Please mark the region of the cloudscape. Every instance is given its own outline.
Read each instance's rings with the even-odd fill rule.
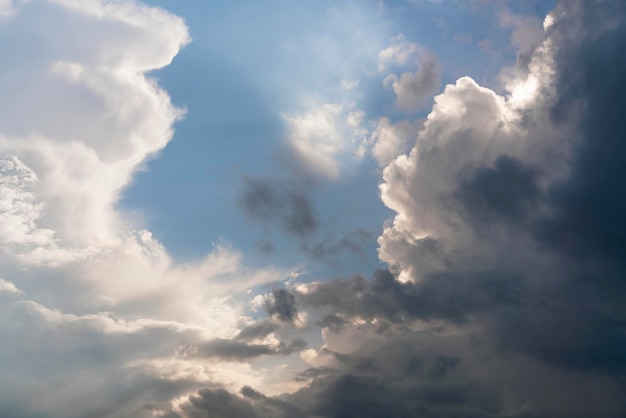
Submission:
[[[0,377],[0,418],[202,418],[488,418],[626,417],[626,35],[626,3],[621,0],[361,0],[200,2],[159,0],[0,0]]]

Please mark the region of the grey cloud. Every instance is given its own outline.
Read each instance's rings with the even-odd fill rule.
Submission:
[[[295,381],[299,382],[306,381],[316,378],[325,377],[331,374],[336,374],[337,370],[333,368],[329,367],[320,367],[318,368],[310,368],[296,374]]]
[[[306,347],[306,342],[300,339],[296,339],[288,343],[281,342],[277,347],[261,344],[249,344],[239,341],[224,339],[215,339],[210,341],[197,345],[197,351],[190,352],[194,355],[205,357],[217,357],[226,360],[243,361],[264,355],[274,355],[279,354],[284,355],[288,355],[296,351],[301,350]]]
[[[238,395],[233,394],[222,388],[204,389],[189,398],[189,402],[183,405],[184,417],[189,418],[201,417],[222,418],[275,418],[306,417],[308,416],[295,405],[279,399],[266,396],[250,387],[244,386]],[[181,418],[177,413],[176,418]],[[168,418],[166,415],[161,418]]]
[[[259,179],[244,178],[245,186],[238,199],[239,205],[251,220],[267,225],[274,224],[285,232],[301,239],[309,236],[318,230],[319,223],[313,205],[309,198],[302,190],[302,186],[292,182],[267,179],[263,180]]]
[[[520,220],[535,209],[542,194],[542,190],[537,183],[538,173],[531,167],[525,167],[521,161],[506,155],[501,155],[495,162],[493,167],[480,167],[470,173],[462,172],[459,187],[455,197],[467,215],[474,221],[480,222],[484,227],[484,223],[504,218],[508,221]]]
[[[346,320],[339,316],[333,313],[324,315],[322,319],[317,323],[320,327],[324,328],[328,328],[334,331],[334,332],[338,332],[347,322]]]
[[[392,74],[386,77],[384,81],[384,86],[392,88],[397,97],[397,103],[400,108],[407,111],[417,111],[429,98],[430,100],[439,87],[441,80],[441,69],[440,64],[436,56],[432,54],[424,54],[420,59],[420,67],[418,71],[404,73],[400,75]]]
[[[190,401],[191,405],[186,407],[187,417],[204,417],[208,416],[216,418],[253,418],[261,416],[254,405],[246,400],[232,394],[224,389],[204,389],[195,396],[190,396]]]
[[[277,323],[270,321],[264,320],[266,321],[260,321],[244,328],[238,333],[235,339],[239,341],[247,341],[265,337],[266,336],[279,329],[280,327]]]
[[[279,288],[272,291],[272,292],[268,297],[265,303],[265,309],[268,315],[289,323],[293,323],[296,319],[298,314],[295,297],[291,292],[283,288]]]
[[[244,178],[245,185],[243,190],[238,197],[239,205],[250,219],[261,224],[266,228],[275,227],[299,240],[300,244],[300,250],[316,260],[327,260],[331,262],[336,262],[348,253],[363,255],[362,249],[368,240],[372,240],[372,233],[362,229],[342,234],[338,237],[321,222],[309,195],[312,186],[310,183],[281,180]],[[257,249],[264,254],[270,254],[274,252],[274,245],[269,241],[264,239],[256,242]],[[325,232],[324,237],[319,238]]]
[[[498,272],[442,272],[428,276],[418,283],[400,283],[388,270],[378,270],[370,281],[358,275],[350,279],[341,279],[319,284],[315,290],[297,296],[299,303],[319,309],[327,308],[335,314],[339,313],[350,316],[364,316],[368,318],[382,318],[392,321],[419,319],[427,320],[442,319],[457,323],[466,322],[470,316],[508,306],[518,306],[524,303],[524,289],[520,278],[503,276]],[[335,323],[335,318],[327,316],[325,323]]]

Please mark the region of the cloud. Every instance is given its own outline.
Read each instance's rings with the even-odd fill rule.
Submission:
[[[141,230],[117,205],[121,194],[148,159],[164,148],[173,135],[173,125],[185,112],[173,106],[167,93],[161,89],[151,72],[168,65],[190,38],[183,20],[163,10],[131,1],[42,1],[1,3],[3,13],[11,5],[11,13],[1,15],[0,49],[7,62],[0,71],[1,107],[6,110],[0,117],[0,265],[7,280],[0,279],[0,371],[0,416],[117,416],[150,416],[170,409],[174,399],[199,391],[209,380],[230,387],[261,383],[264,378],[255,365],[242,361],[225,366],[217,343],[212,358],[185,357],[179,346],[200,346],[222,340],[245,352],[242,346],[268,345],[272,354],[298,351],[304,344],[294,337],[285,343],[241,342],[232,340],[252,321],[247,315],[248,290],[258,285],[277,282],[290,274],[288,270],[248,268],[240,253],[221,244],[201,259],[177,262],[149,231]]]
[[[287,136],[288,154],[283,160],[284,165],[298,177],[320,180],[338,180],[342,172],[342,162],[347,159],[352,160],[355,153],[367,130],[363,125],[363,112],[353,108],[354,104],[346,100],[343,104],[337,103],[328,103],[318,106],[313,106],[308,110],[299,114],[282,115],[286,123],[288,131]]]
[[[242,341],[246,341],[255,340],[263,338],[276,331],[280,328],[280,325],[275,322],[271,321],[260,321],[242,329],[239,333],[235,338],[235,340]]]
[[[438,60],[433,54],[425,54],[420,59],[419,70],[415,72],[407,72],[400,75],[393,73],[387,76],[383,81],[383,85],[388,88],[392,88],[397,98],[397,106],[406,111],[415,111],[419,109],[422,104],[429,100],[439,87],[440,83],[441,73],[440,65]]]
[[[371,150],[372,154],[380,167],[385,167],[393,160],[400,155],[409,151],[413,142],[417,138],[417,134],[423,123],[422,121],[411,122],[403,120],[393,125],[388,118],[382,117],[378,122],[369,139],[373,145]]]
[[[286,355],[290,354],[296,350],[300,350],[306,347],[306,343],[302,340],[294,340],[289,343],[281,343],[277,345],[249,344],[227,339],[217,339],[205,342],[198,346],[191,347],[188,351],[194,356],[209,357],[217,357],[224,360],[239,361],[246,360],[264,355],[270,355],[281,354]]]
[[[414,65],[419,62],[419,55],[425,50],[422,46],[416,43],[406,41],[405,36],[401,34],[391,39],[392,45],[379,52],[378,57],[378,72],[384,72],[387,68],[387,66],[392,65],[399,66]]]
[[[620,1],[562,1],[551,15],[543,40],[516,69],[504,97],[465,76],[445,88],[412,143],[393,142],[380,158],[388,161],[380,188],[382,201],[396,213],[379,238],[379,258],[390,266],[371,275],[302,284],[293,282],[256,299],[270,318],[250,319],[248,289],[288,277],[289,271],[249,269],[239,253],[220,245],[203,259],[177,263],[148,231],[136,231],[115,205],[120,192],[149,156],[163,148],[171,136],[172,125],[181,114],[147,73],[168,63],[189,38],[182,22],[165,12],[130,2],[66,1],[17,3],[2,24],[23,27],[20,48],[6,48],[7,67],[0,77],[9,113],[0,116],[0,209],[0,265],[11,282],[0,280],[0,411],[9,416],[129,416],[194,417],[199,416],[294,417],[415,417],[622,417],[626,412],[624,377],[626,362],[624,260],[623,138],[624,54],[626,6]],[[294,236],[308,238],[317,231],[318,221],[307,197],[291,182],[247,180],[241,203],[252,219],[275,225]],[[311,138],[324,116],[293,119],[299,138]],[[270,376],[283,370],[280,360],[303,366],[292,382],[275,383]],[[312,332],[314,323],[322,329],[320,346],[306,346],[301,333]],[[410,63],[410,46],[389,52],[389,63]],[[333,145],[321,152],[337,158]],[[270,357],[269,364],[258,364],[258,357]],[[7,81],[17,76],[19,90]],[[268,396],[252,388],[267,388]]]
[[[416,72],[405,72],[400,75],[392,72],[384,78],[383,85],[387,88],[391,88],[395,93],[397,106],[404,111],[413,112],[420,110],[420,107],[428,102],[440,86],[441,70],[437,57],[422,46],[416,43],[406,41],[402,34],[392,39],[392,45],[379,53],[378,60],[378,72],[383,72],[390,66],[405,68],[418,67]]]
[[[238,204],[249,219],[264,226],[266,233],[274,227],[299,240],[300,250],[316,260],[324,260],[336,262],[348,252],[358,255],[362,255],[362,247],[366,241],[372,238],[372,234],[362,229],[346,233],[339,237],[325,224],[321,221],[310,197],[310,192],[316,185],[310,182],[287,180],[251,178],[246,177],[244,187],[237,198]],[[265,254],[271,254],[274,249],[272,243],[266,240],[261,240],[256,243],[258,250]],[[318,237],[324,232],[323,238]]]
[[[243,387],[240,392],[240,396],[235,395],[219,388],[215,389],[205,389],[199,392],[197,396],[190,397],[190,403],[183,406],[184,410],[183,416],[188,417],[204,417],[208,415],[217,418],[248,417],[252,418],[259,417],[277,417],[300,416],[300,409],[293,404],[274,398],[270,398],[260,393],[249,387]]]
[[[626,222],[623,196],[625,126],[620,111],[623,107],[626,63],[620,51],[626,41],[626,6],[621,1],[562,1],[552,13],[542,41],[514,71],[516,79],[502,96],[465,76],[443,89],[409,153],[397,156],[384,170],[380,197],[396,214],[379,238],[379,256],[390,268],[376,272],[371,279],[359,277],[292,285],[295,308],[321,323],[323,345],[301,352],[301,358],[311,366],[297,377],[310,384],[281,400],[301,408],[297,416],[430,417],[620,417],[626,413],[624,374],[626,367],[624,256],[626,238],[619,226]]]
[[[298,317],[298,311],[295,305],[295,299],[294,295],[285,289],[279,288],[281,289],[276,289],[269,295],[265,301],[265,309],[268,314],[281,320],[292,324]]]
[[[239,205],[252,220],[267,224],[275,223],[285,232],[299,238],[304,238],[311,235],[318,229],[319,223],[313,205],[309,198],[302,190],[301,186],[293,182],[267,179],[267,180],[244,178],[245,186],[238,199]]]
[[[3,279],[0,278],[0,292],[2,292],[12,294],[23,294],[23,292],[12,283]]]

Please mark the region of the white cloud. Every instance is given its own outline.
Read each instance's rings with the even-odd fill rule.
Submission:
[[[419,56],[425,51],[424,47],[416,43],[406,41],[405,36],[401,34],[394,37],[391,41],[392,45],[379,52],[378,57],[378,69],[381,73],[385,71],[388,66],[409,66],[418,64]]]
[[[0,279],[0,293],[3,292],[11,294],[17,294],[15,295],[23,294],[24,292],[18,288],[12,283],[1,278]]]
[[[363,126],[364,113],[359,110],[353,110],[351,105],[331,104],[325,104],[320,106],[315,106],[309,112],[293,115],[282,115],[287,124],[288,130],[288,144],[297,163],[289,162],[290,168],[301,174],[318,178],[335,180],[339,178],[342,171],[342,160],[354,155],[358,146],[366,135],[367,131]]]
[[[258,367],[247,363],[230,367],[214,359],[180,359],[175,348],[180,344],[199,344],[211,338],[233,338],[250,319],[246,315],[247,290],[289,276],[291,270],[248,268],[240,253],[222,245],[200,260],[177,263],[149,231],[140,230],[116,207],[121,193],[148,158],[165,147],[172,136],[174,123],[185,113],[171,104],[169,96],[148,73],[167,65],[190,39],[183,20],[169,13],[128,0],[42,0],[34,2],[0,2],[3,30],[0,36],[0,51],[6,59],[0,74],[0,108],[7,110],[0,113],[0,265],[13,282],[0,279],[0,294],[12,296],[0,299],[0,405],[11,401],[22,413],[55,416],[152,416],[143,403],[156,402],[164,405],[210,381],[232,385],[256,384],[262,374]],[[305,133],[307,120],[298,122]]]

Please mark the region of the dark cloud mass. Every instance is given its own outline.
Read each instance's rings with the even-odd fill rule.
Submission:
[[[531,168],[525,167],[521,161],[503,154],[496,161],[494,167],[481,167],[460,181],[460,185],[457,197],[461,206],[474,221],[485,222],[499,218],[503,218],[510,221],[524,217],[534,208],[542,192],[536,182],[537,173]]]
[[[224,403],[249,416],[286,417],[414,417],[617,418],[626,416],[626,192],[626,122],[622,114],[626,104],[626,1],[561,1],[553,12],[545,41],[519,71],[533,71],[543,79],[531,103],[515,110],[523,115],[506,129],[496,123],[490,132],[486,126],[499,105],[491,95],[464,80],[447,89],[418,139],[424,144],[399,165],[391,164],[385,172],[384,198],[400,215],[380,238],[381,258],[390,263],[390,270],[379,270],[369,280],[360,276],[308,285],[305,290],[275,290],[265,306],[269,315],[290,322],[301,309],[317,316],[327,338],[340,338],[351,330],[372,331],[356,349],[340,352],[326,346],[317,353],[329,361],[301,372],[295,379],[310,382],[304,389],[279,399],[256,394]],[[266,218],[275,201],[290,201],[252,183],[244,206]],[[201,392],[191,403],[196,409],[219,417],[203,399],[231,394]],[[441,103],[451,97],[468,106],[465,116],[457,104],[455,115],[442,114]]]
[[[298,311],[295,302],[295,296],[286,289],[281,288],[279,289],[275,289],[268,297],[265,302],[265,309],[269,316],[274,317],[286,322],[292,323],[297,319]]]

